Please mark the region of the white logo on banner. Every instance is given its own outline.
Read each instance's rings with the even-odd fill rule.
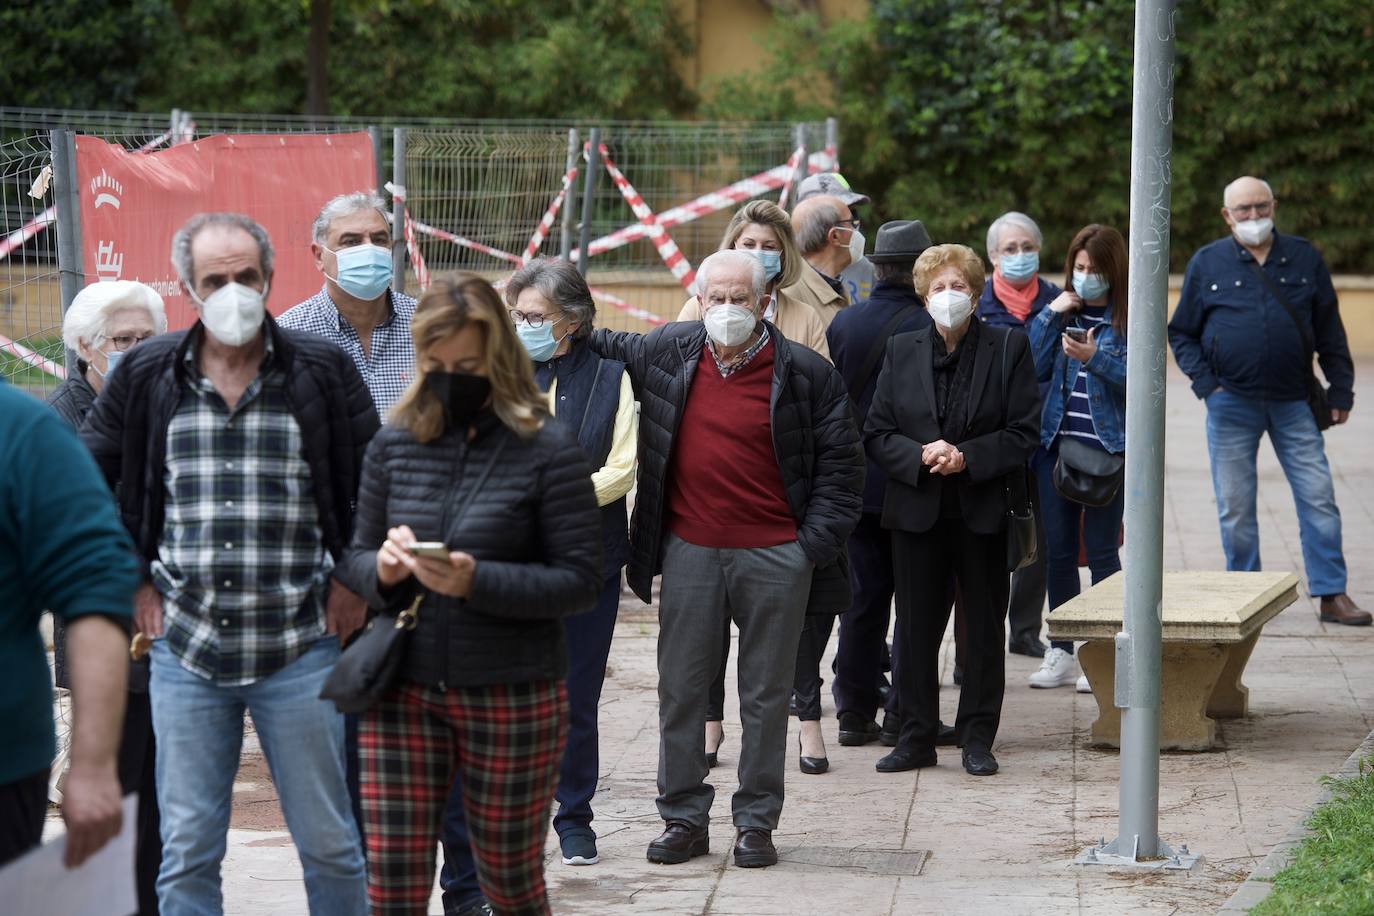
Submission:
[[[94,206],[96,210],[108,205],[119,211],[124,190],[121,183],[107,174],[106,170],[102,168],[101,172],[90,181],[90,191],[95,197]],[[95,266],[99,280],[117,280],[121,277],[124,259],[123,253],[116,252],[114,241],[98,240],[96,245]]]

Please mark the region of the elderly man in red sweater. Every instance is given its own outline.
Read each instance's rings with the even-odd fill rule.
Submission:
[[[594,350],[625,363],[641,403],[638,491],[631,531],[630,586],[648,603],[653,577],[661,572],[659,653],[660,749],[657,804],[667,828],[648,846],[648,860],[672,865],[709,852],[708,818],[715,790],[708,784],[702,725],[709,683],[720,664],[722,634],[732,619],[739,629],[739,687],[743,732],[739,760],[739,788],[733,799],[735,864],[753,868],[777,863],[772,837],[782,809],[788,718],[787,707],[801,627],[806,613],[837,613],[849,605],[845,542],[859,518],[865,461],[842,378],[823,357],[786,339],[761,316],[765,281],[763,262],[748,252],[728,250],[706,257],[696,275],[704,319],[670,324],[645,335],[597,330],[589,341]]]

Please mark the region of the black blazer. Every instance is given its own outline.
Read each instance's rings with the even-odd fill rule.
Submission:
[[[1037,445],[1041,407],[1028,338],[1022,330],[982,326],[979,330],[970,394],[969,421],[965,433],[952,442],[966,457],[961,505],[964,520],[971,531],[982,534],[998,533],[1005,526],[1007,474],[1021,471]],[[939,517],[943,476],[932,474],[920,460],[924,444],[942,439],[936,410],[932,342],[937,330],[933,327],[893,336],[888,343],[874,398],[865,426],[865,444],[869,458],[889,476],[883,503],[882,526],[920,534],[932,528]],[[1003,353],[1007,364],[1003,373]]]

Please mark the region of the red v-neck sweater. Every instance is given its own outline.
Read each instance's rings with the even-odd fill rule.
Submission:
[[[723,379],[707,344],[696,371],[679,428],[670,475],[667,504],[669,531],[691,544],[711,548],[753,548],[774,546],[796,540],[797,522],[791,513],[780,473],[771,430],[770,400],[775,348],[770,340],[745,367]]]

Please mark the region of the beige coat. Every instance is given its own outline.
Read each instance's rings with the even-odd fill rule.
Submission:
[[[785,290],[795,299],[811,306],[818,312],[824,326],[828,328],[835,315],[850,304],[847,296],[837,292],[826,281],[816,269],[806,264],[801,272],[801,277]]]
[[[791,293],[795,286],[777,291],[775,313],[772,322],[787,340],[810,348],[824,357],[827,361],[831,361],[826,335],[826,327],[816,309],[794,298]],[[692,297],[684,305],[676,320],[682,321],[702,320],[702,313],[698,297]]]

